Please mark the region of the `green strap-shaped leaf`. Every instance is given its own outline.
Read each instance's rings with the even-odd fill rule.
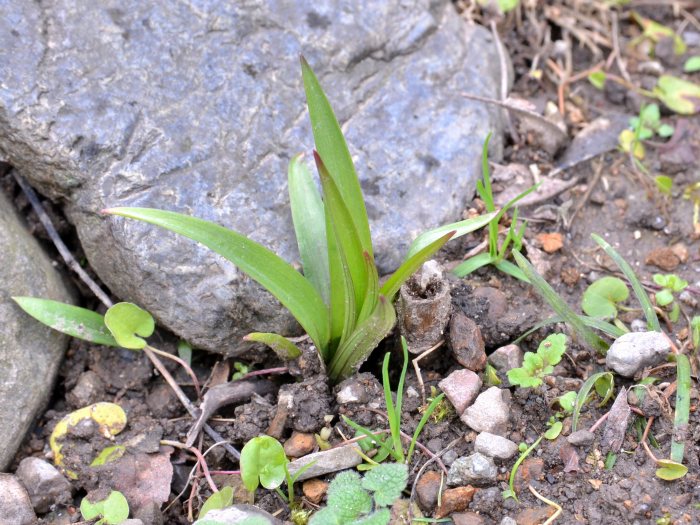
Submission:
[[[682,463],[684,455],[685,444],[685,440],[688,433],[688,428],[690,405],[691,377],[690,365],[688,357],[683,354],[676,354],[677,370],[677,383],[676,402],[674,420],[674,429],[671,446],[670,459],[677,463]]]
[[[363,250],[373,255],[368,219],[361,189],[348,148],[340,127],[330,104],[319,83],[317,78],[306,60],[302,56],[301,63],[303,80],[316,147],[330,174],[337,186],[356,226]]]
[[[278,334],[272,333],[264,333],[254,332],[246,335],[243,339],[247,341],[259,342],[264,344],[271,348],[282,360],[291,360],[295,359],[301,355],[301,350],[293,343],[288,339]]]
[[[467,259],[452,270],[453,274],[459,277],[463,277],[470,274],[480,268],[493,262],[494,260],[489,252],[482,252]]]
[[[109,346],[119,346],[105,324],[103,316],[97,313],[87,309],[51,300],[31,297],[13,297],[14,301],[27,313],[44,324],[62,333],[97,344]]]
[[[147,343],[143,338],[151,336],[155,328],[155,324],[152,316],[146,311],[134,304],[126,302],[122,302],[116,304],[109,308],[104,317],[104,321],[110,331],[120,346],[129,349],[136,350],[143,349]]]
[[[368,282],[364,300],[363,301],[361,310],[357,316],[357,322],[358,324],[365,320],[374,310],[378,301],[379,291],[378,274],[376,266],[367,252],[364,252],[365,265],[368,276]]]
[[[408,259],[433,242],[450,232],[455,232],[452,238],[454,239],[477,230],[489,224],[496,216],[498,212],[491,212],[466,220],[444,225],[424,232],[417,237],[410,246],[405,259]]]
[[[403,262],[399,268],[393,273],[380,289],[380,293],[386,297],[391,302],[398,291],[403,283],[420,268],[422,264],[438,251],[448,241],[454,236],[455,232],[451,231],[424,247]]]
[[[633,291],[641,305],[646,317],[649,331],[661,331],[660,325],[652,304],[647,294],[635,274],[632,268],[613,247],[598,235],[592,234],[591,236],[596,243],[603,248],[607,255],[613,260],[623,273],[632,286]]]
[[[513,252],[512,254],[520,268],[538,293],[550,306],[550,307],[570,325],[574,331],[587,345],[601,353],[605,353],[608,347],[607,343],[588,327],[581,319],[539,274],[524,256],[517,252]]]
[[[325,209],[329,216],[336,238],[341,256],[347,263],[353,287],[355,308],[360,310],[364,301],[368,278],[365,260],[363,255],[364,251],[359,233],[338,187],[326,168],[322,158],[314,150],[314,156],[321,181],[324,197]]]
[[[326,348],[329,338],[329,325],[326,307],[320,295],[306,279],[290,265],[270,250],[238,233],[211,222],[174,212],[147,208],[115,208],[103,212],[144,221],[169,230],[201,243],[235,264],[244,272],[265,288],[287,308],[306,331],[319,349]]]
[[[357,326],[348,339],[340,346],[331,360],[328,368],[329,377],[334,384],[350,376],[367,358],[374,348],[386,337],[393,327],[396,320],[396,314],[392,304],[385,296],[381,295],[374,311],[364,322]]]
[[[301,260],[305,276],[319,293],[326,304],[330,303],[330,280],[328,264],[328,252],[325,227],[324,207],[320,194],[304,161],[302,155],[297,155],[289,162],[288,177],[288,187],[292,217]]]

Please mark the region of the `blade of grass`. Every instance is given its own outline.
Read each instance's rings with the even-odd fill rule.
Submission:
[[[396,314],[392,304],[384,296],[380,295],[376,308],[370,316],[362,323],[358,325],[348,339],[342,343],[331,360],[328,369],[329,377],[332,383],[336,383],[350,376],[367,358],[373,349],[386,337],[393,327],[396,320]]]
[[[455,231],[451,231],[429,244],[407,259],[402,264],[389,278],[380,289],[380,293],[386,297],[391,302],[395,295],[406,280],[421,267],[421,265],[433,255],[453,237]]]
[[[264,287],[288,309],[306,331],[320,350],[327,348],[329,338],[329,323],[327,310],[322,298],[309,281],[298,272],[289,264],[270,250],[238,233],[211,222],[174,212],[147,208],[125,208],[104,209],[104,213],[140,220],[177,233],[200,243],[232,262],[250,277]]]
[[[397,462],[403,463],[405,458],[404,456],[400,430],[401,424],[401,417],[403,386],[408,360],[406,356],[396,393],[396,405],[393,404],[389,374],[389,365],[391,354],[386,352],[383,362],[382,371],[382,378],[387,414],[393,446],[393,456]],[[402,345],[405,344],[402,337]]]
[[[660,325],[652,304],[648,296],[631,267],[613,247],[598,235],[592,234],[591,236],[596,243],[603,248],[606,253],[615,263],[620,269],[630,283],[635,294],[643,309],[647,322],[648,330],[661,332]]]
[[[242,337],[246,341],[258,342],[266,345],[270,348],[282,359],[286,361],[295,359],[301,355],[301,350],[293,343],[288,339],[278,334],[272,333],[266,333],[254,332]]]
[[[523,255],[517,252],[512,253],[518,265],[540,296],[549,304],[551,308],[569,324],[577,335],[581,338],[583,342],[603,355],[607,350],[608,346],[606,342],[591,330],[581,319],[536,271]]]
[[[288,187],[292,217],[301,260],[305,276],[319,293],[326,304],[329,304],[330,294],[330,280],[328,262],[328,252],[325,227],[324,213],[324,206],[320,194],[304,161],[302,155],[297,155],[289,162],[288,177]]]
[[[405,259],[408,259],[433,242],[441,238],[448,233],[455,232],[451,239],[454,239],[477,230],[489,224],[497,214],[496,211],[465,220],[444,225],[424,232],[417,237],[410,246]]]
[[[594,387],[597,381],[606,375],[609,376],[611,381],[613,380],[613,376],[611,372],[599,372],[590,376],[585,380],[577,394],[572,415],[572,432],[576,432],[581,410],[586,402],[589,394]]]
[[[335,182],[329,174],[323,161],[318,153],[314,151],[314,157],[321,181],[324,196],[325,208],[329,215],[337,239],[339,251],[347,263],[352,282],[352,287],[354,291],[354,301],[356,310],[360,310],[365,297],[368,280],[366,264],[363,254],[364,252],[357,228]]]
[[[87,309],[56,301],[46,299],[30,297],[13,297],[12,299],[28,314],[44,324],[55,330],[71,336],[105,346],[119,346],[105,324],[103,316],[97,313]]]
[[[597,329],[614,338],[619,337],[627,333],[611,323],[590,317],[582,315],[578,317],[589,327]],[[544,320],[538,323],[515,340],[514,339],[513,344],[517,344],[534,332],[546,326],[558,323],[564,322],[564,320],[561,316],[555,315]]]
[[[366,251],[373,256],[369,225],[363,197],[359,181],[345,140],[333,110],[316,76],[303,56],[301,60],[302,74],[314,139],[318,151],[338,188],[354,222],[362,245],[362,251]]]
[[[406,458],[406,463],[410,464],[419,435],[438,405],[444,398],[446,394],[441,394],[433,399],[425,411],[415,430],[410,443]]]
[[[677,463],[682,463],[684,455],[685,441],[688,429],[690,402],[691,379],[690,370],[690,365],[688,357],[683,354],[676,354],[677,372],[677,384],[676,401],[674,421],[674,430],[672,436],[670,459]]]
[[[480,268],[489,264],[494,260],[489,252],[484,252],[471,257],[453,269],[452,273],[459,277],[463,277],[475,271]]]
[[[513,277],[526,283],[530,283],[524,272],[517,266],[510,262],[506,260],[502,260],[495,263],[494,262],[494,266],[500,271]]]
[[[357,322],[358,324],[365,320],[369,316],[376,306],[379,294],[379,288],[377,268],[373,261],[370,260],[370,256],[366,251],[363,254],[365,260],[365,264],[368,275],[368,283],[364,300],[363,301],[361,310],[357,317]]]

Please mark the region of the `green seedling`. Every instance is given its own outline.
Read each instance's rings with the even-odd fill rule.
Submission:
[[[517,8],[519,4],[519,0],[496,0],[495,4],[502,13],[505,14]],[[491,0],[478,0],[478,2],[482,7],[486,7],[491,4]]]
[[[203,504],[199,512],[199,519],[205,517],[208,512],[212,510],[218,510],[223,509],[233,504],[234,495],[232,486],[223,486],[221,490],[212,494]]]
[[[640,36],[632,40],[630,44],[634,46],[638,45],[642,41],[647,40],[656,45],[660,40],[669,38],[673,39],[674,45],[674,54],[681,55],[686,52],[687,47],[682,38],[670,28],[659,23],[651,19],[645,18],[640,15],[636,12],[632,10],[631,16],[641,27],[643,32]]]
[[[604,90],[605,84],[607,77],[606,72],[598,70],[600,71],[595,71],[591,73],[587,76],[588,81],[598,90]]]
[[[251,370],[249,366],[244,363],[238,361],[234,361],[233,365],[235,372],[232,374],[231,381],[236,381],[241,379],[248,374]]]
[[[431,394],[427,398],[428,404],[420,407],[418,410],[421,414],[425,413],[437,398],[437,403],[430,418],[431,421],[436,424],[446,420],[449,420],[456,416],[455,410],[452,404],[444,396],[440,394],[438,390],[435,386],[430,386]]]
[[[662,75],[658,80],[656,85],[653,90],[653,94],[670,109],[678,114],[687,115],[691,115],[700,111],[700,85],[675,77],[667,75]]]
[[[283,446],[275,439],[269,436],[260,436],[247,441],[241,452],[240,464],[241,478],[245,487],[249,492],[254,493],[260,485],[267,489],[276,491],[289,504],[292,511],[298,510],[299,506],[295,499],[294,484],[302,473],[312,466],[313,462],[302,467],[293,476],[289,471],[288,467],[289,461],[284,452]],[[287,485],[287,496],[282,492],[279,487],[286,481]]]
[[[611,399],[614,392],[614,375],[610,372],[599,372],[588,377],[575,397],[572,412],[572,432],[575,432],[577,429],[581,411],[585,404],[589,402],[593,397],[594,393],[601,397],[601,401],[598,406],[602,407]]]
[[[680,305],[674,300],[674,294],[680,293],[688,286],[688,282],[674,274],[654,274],[653,277],[655,283],[663,289],[655,293],[655,297],[657,305],[665,308],[669,313],[669,319],[674,323],[678,321],[680,313]]]
[[[484,383],[488,386],[499,386],[502,382],[498,376],[497,371],[491,364],[487,362],[483,375],[483,379]]]
[[[632,153],[634,157],[640,160],[644,159],[646,153],[642,141],[649,140],[656,135],[662,138],[668,138],[672,136],[674,131],[673,126],[661,122],[660,110],[657,104],[652,103],[641,108],[638,116],[630,119],[630,128],[621,132],[619,138],[620,149],[627,153]]]
[[[693,216],[692,221],[694,232],[694,234],[700,236],[700,181],[688,185],[683,192],[683,199],[693,201]]]
[[[564,415],[568,415],[573,414],[574,409],[577,395],[577,392],[573,391],[570,391],[557,398],[556,400]]]
[[[684,65],[683,69],[685,73],[695,73],[700,71],[700,56],[694,56],[687,59]]]
[[[434,229],[419,236],[413,243],[405,260],[383,285],[379,286],[366,210],[359,181],[344,137],[330,104],[310,66],[302,59],[302,75],[316,147],[314,158],[321,184],[322,197],[300,155],[290,161],[288,183],[292,216],[304,274],[268,249],[238,233],[211,222],[173,212],[146,208],[115,208],[103,212],[143,221],[177,233],[202,244],[232,262],[242,271],[265,288],[287,308],[305,330],[327,364],[328,376],[335,383],[352,374],[393,327],[396,316],[392,301],[402,283],[450,239],[469,233],[486,225],[495,217],[494,213]],[[268,334],[263,343],[289,347],[289,342],[277,334]]]
[[[693,347],[696,352],[700,346],[700,316],[695,316],[691,319],[690,326],[690,334]]]
[[[320,510],[312,516],[309,525],[389,525],[391,515],[390,506],[399,499],[408,482],[408,468],[405,464],[387,463],[378,466],[365,474],[362,479],[355,471],[345,471],[337,474],[328,487],[327,506]]]
[[[581,309],[588,315],[594,318],[607,320],[612,319],[621,330],[627,330],[617,318],[619,305],[627,300],[629,296],[629,290],[625,282],[616,277],[606,276],[591,283],[582,295]]]
[[[395,396],[396,404],[393,400],[389,375],[389,365],[391,357],[390,353],[385,354],[382,370],[383,386],[389,424],[389,434],[385,437],[366,428],[343,416],[343,420],[360,435],[364,435],[367,439],[359,441],[365,452],[372,448],[376,448],[377,452],[373,458],[363,457],[369,465],[360,465],[360,470],[367,470],[375,467],[390,456],[399,463],[410,463],[412,458],[419,435],[436,409],[442,402],[445,396],[441,394],[433,398],[425,410],[415,430],[406,453],[403,448],[401,430],[401,418],[405,379],[408,367],[408,349],[406,340],[402,335],[401,342],[404,361]]]
[[[112,490],[102,499],[95,501],[91,501],[88,496],[82,499],[80,506],[81,515],[84,520],[91,520],[99,518],[95,525],[118,525],[129,518],[129,506],[127,500],[121,492]]]
[[[506,260],[511,244],[514,251],[519,251],[525,230],[525,222],[518,230],[517,226],[518,210],[514,209],[512,220],[503,243],[499,245],[499,224],[505,213],[524,197],[536,189],[540,185],[534,185],[523,192],[507,203],[495,216],[488,226],[488,251],[472,257],[457,266],[453,271],[456,276],[463,277],[486,265],[492,265],[502,272],[528,283],[527,277],[516,265]],[[490,133],[482,149],[482,180],[477,181],[477,192],[484,204],[487,212],[496,214],[496,208],[492,190],[488,160],[488,144],[491,137]]]
[[[510,383],[524,388],[539,387],[543,382],[543,378],[547,375],[551,374],[555,365],[559,363],[566,350],[567,341],[565,334],[552,334],[540,343],[536,353],[528,352],[525,353],[522,367],[512,369],[507,372],[507,376]]]

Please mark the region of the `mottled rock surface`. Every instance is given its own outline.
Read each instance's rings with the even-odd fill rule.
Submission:
[[[52,265],[49,258],[29,232],[4,194],[0,195],[0,284],[0,392],[0,470],[7,468],[31,424],[48,400],[59,364],[68,341],[66,337],[42,325],[21,310],[12,300],[11,296],[37,296],[65,302],[71,302],[71,295],[59,274]]]
[[[21,525],[33,525],[37,523],[37,520],[31,504],[30,499],[25,489],[15,476],[8,474],[0,473],[0,501],[0,523],[4,524]]]
[[[671,350],[671,345],[667,336],[659,332],[634,332],[625,334],[614,341],[606,355],[606,366],[624,377],[633,377],[647,367],[654,366],[664,362]]]
[[[224,353],[241,352],[240,337],[251,330],[293,332],[296,325],[269,295],[228,263],[190,241],[137,222],[100,216],[99,209],[116,206],[147,206],[179,211],[215,221],[249,235],[293,263],[297,256],[286,191],[287,162],[291,156],[312,146],[297,57],[302,51],[318,73],[347,134],[366,197],[380,270],[395,269],[412,239],[424,229],[458,217],[478,178],[482,142],[489,131],[500,137],[499,110],[460,97],[462,91],[493,98],[499,96],[499,58],[488,31],[463,23],[448,0],[422,0],[407,3],[393,0],[290,2],[255,0],[251,2],[146,3],[133,0],[79,3],[56,0],[41,3],[7,0],[0,18],[0,154],[45,194],[63,199],[93,268],[116,295],[146,308],[163,324],[198,347]]]

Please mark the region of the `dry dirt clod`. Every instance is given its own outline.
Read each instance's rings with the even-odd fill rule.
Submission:
[[[613,453],[618,453],[623,443],[631,411],[627,399],[627,389],[623,387],[620,390],[610,410],[610,414],[605,422],[605,425],[601,442],[601,451],[606,454],[609,451]]]
[[[401,287],[397,304],[397,313],[400,332],[406,338],[410,352],[417,355],[431,348],[442,339],[445,328],[449,319],[451,307],[450,284],[444,277],[443,268],[435,261],[431,260],[424,263],[421,269],[415,274]]]
[[[313,504],[319,504],[325,495],[328,489],[329,483],[318,479],[312,479],[305,481],[302,485],[302,490],[305,497]]]
[[[466,512],[462,513],[454,513],[450,516],[454,525],[484,525],[487,523],[483,517],[475,513],[471,512]]]
[[[556,511],[553,507],[549,507],[528,508],[521,511],[516,515],[515,521],[517,525],[539,525],[545,522]]]
[[[284,449],[285,453],[288,457],[297,458],[301,457],[312,452],[316,445],[316,441],[314,435],[309,433],[303,433],[294,431],[291,436],[284,444]]]

